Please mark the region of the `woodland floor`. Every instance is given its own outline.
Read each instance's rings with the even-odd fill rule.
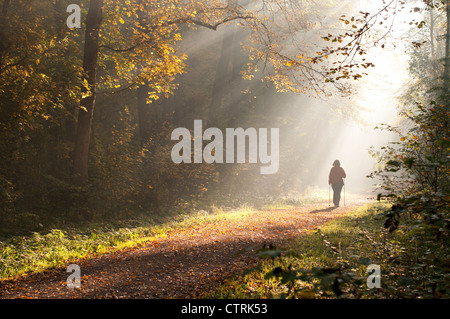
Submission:
[[[68,289],[66,281],[69,274],[65,269],[56,269],[21,278],[0,282],[0,298],[61,298],[65,299],[76,298],[129,298],[182,299],[199,298],[218,287],[226,278],[252,267],[259,259],[256,252],[265,245],[271,244],[281,248],[288,240],[314,229],[335,218],[342,217],[369,201],[363,197],[348,198],[345,206],[334,209],[328,206],[328,202],[317,203],[294,208],[259,211],[237,220],[227,220],[169,232],[167,237],[152,241],[143,245],[77,262],[81,269],[81,289]]]

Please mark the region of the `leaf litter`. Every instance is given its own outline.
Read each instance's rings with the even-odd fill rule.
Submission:
[[[343,207],[332,209],[324,202],[306,205],[301,207],[257,211],[241,218],[194,226],[190,228],[171,231],[167,236],[138,246],[80,261],[81,275],[81,288],[69,289],[66,282],[69,275],[65,269],[55,269],[29,276],[0,282],[0,298],[47,299],[84,299],[118,298],[137,299],[147,298],[158,299],[182,299],[201,298],[215,289],[229,277],[241,273],[255,265],[260,259],[257,253],[261,248],[270,245],[279,247],[306,232],[312,231],[332,219],[342,217],[365,203],[363,199],[356,199]]]

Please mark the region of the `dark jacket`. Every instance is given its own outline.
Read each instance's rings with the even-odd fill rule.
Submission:
[[[343,168],[339,166],[334,166],[333,168],[332,166],[329,176],[329,184],[334,184],[343,183],[343,178],[346,178],[346,174]]]

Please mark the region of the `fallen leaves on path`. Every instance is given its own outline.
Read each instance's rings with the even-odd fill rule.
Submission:
[[[335,209],[328,207],[328,203],[321,203],[294,208],[259,211],[242,218],[195,226],[191,228],[172,231],[167,236],[140,246],[82,261],[78,264],[81,268],[81,289],[68,289],[66,282],[68,275],[62,268],[22,278],[0,282],[0,298],[176,298],[197,298],[219,286],[228,277],[251,267],[258,259],[256,251],[266,245],[280,246],[288,240],[314,229],[332,219],[340,217],[362,205],[364,201],[354,201],[346,206]]]

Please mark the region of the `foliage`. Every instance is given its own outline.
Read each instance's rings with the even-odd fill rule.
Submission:
[[[81,90],[80,82],[81,69],[78,65],[79,60],[78,37],[67,29],[59,28],[64,19],[65,11],[56,2],[42,1],[3,1],[0,42],[0,164],[1,195],[0,221],[3,226],[14,218],[13,214],[18,211],[18,216],[33,207],[32,215],[39,215],[41,210],[48,202],[51,191],[55,185],[50,181],[67,178],[68,165],[67,161],[70,157],[70,145],[67,139],[70,121],[72,116],[69,106],[77,102],[76,97]]]
[[[103,0],[103,17],[99,41],[98,84],[95,92],[90,92],[83,64],[85,23],[78,29],[65,28],[68,0],[48,1],[2,1],[0,42],[0,220],[2,229],[16,229],[29,216],[33,216],[34,223],[27,223],[21,232],[34,231],[60,223],[89,222],[98,218],[125,216],[135,209],[150,213],[187,200],[216,200],[219,195],[241,201],[253,195],[263,197],[290,187],[305,187],[305,181],[294,179],[292,172],[283,170],[278,177],[266,178],[254,191],[242,192],[256,175],[255,167],[234,166],[220,167],[205,165],[190,167],[173,165],[167,155],[170,148],[170,130],[181,124],[190,112],[202,117],[215,109],[197,112],[194,105],[208,105],[212,94],[204,80],[212,81],[219,48],[205,48],[190,57],[207,66],[202,73],[191,65],[181,47],[194,44],[200,28],[216,29],[237,23],[234,50],[238,53],[234,62],[233,82],[227,84],[240,95],[239,102],[231,98],[224,100],[225,107],[218,120],[224,127],[237,118],[240,126],[268,126],[276,107],[269,106],[269,98],[286,98],[276,94],[272,87],[254,80],[268,80],[281,92],[298,85],[298,90],[306,92],[308,85],[325,84],[323,74],[312,70],[316,63],[304,65],[305,81],[287,77],[298,66],[286,64],[286,56],[299,52],[288,52],[280,44],[287,39],[313,29],[318,9],[330,12],[334,4],[304,5],[299,2],[281,3],[277,1],[254,2],[249,6],[238,2],[230,2],[226,5],[220,1],[171,1],[137,0],[125,1]],[[74,182],[74,152],[79,113],[84,111],[79,102],[91,93],[97,95],[92,127],[92,142],[89,148],[89,169],[91,177],[89,183],[81,186]],[[141,125],[135,90],[141,86],[148,86],[146,109],[152,114],[150,139],[140,137]],[[192,88],[192,95],[179,95],[176,99],[190,99],[170,109],[166,106],[178,86],[183,86],[185,92]],[[286,145],[281,160],[303,161],[290,145]],[[284,117],[277,117],[277,125],[297,129],[302,125]],[[296,46],[305,58],[312,60],[316,47]],[[81,1],[83,18],[89,9],[89,1]],[[187,71],[186,65],[190,66],[191,77],[179,78]],[[242,74],[253,79],[250,84],[240,78]],[[240,50],[240,38],[244,44],[245,52]],[[253,88],[242,94],[244,86]],[[321,66],[326,67],[326,59],[322,59]],[[197,81],[199,86],[188,86]],[[232,106],[236,112],[227,112]],[[247,61],[254,65],[248,69]],[[311,140],[305,135],[302,140]],[[283,12],[284,22],[279,10]]]
[[[448,175],[449,171],[449,162],[448,155],[450,147],[450,138],[448,128],[449,111],[445,105],[431,102],[429,108],[417,104],[415,109],[400,114],[410,121],[406,133],[397,128],[385,124],[381,128],[400,134],[400,141],[391,143],[392,146],[386,146],[382,148],[382,152],[372,152],[373,155],[378,157],[381,169],[374,172],[370,177],[381,176],[383,182],[382,187],[387,191],[387,195],[403,196],[408,193],[423,192],[423,194],[433,194],[441,197],[448,193],[449,189]]]
[[[436,40],[434,35],[439,29],[439,25],[434,17],[434,10],[448,11],[448,5],[443,2],[441,6],[427,4],[430,12],[430,36],[419,32],[418,39],[412,43],[410,66],[410,72],[413,80],[401,100],[402,104],[399,114],[401,119],[399,127],[383,124],[380,128],[395,133],[399,140],[381,148],[380,151],[371,150],[371,154],[378,159],[379,168],[368,176],[372,178],[380,178],[380,188],[382,192],[378,195],[378,199],[387,198],[393,204],[391,210],[385,213],[383,227],[389,233],[400,232],[416,242],[416,247],[403,247],[405,253],[399,258],[408,260],[408,272],[420,276],[421,280],[407,277],[400,280],[399,294],[406,294],[408,289],[412,289],[414,296],[440,296],[447,293],[448,286],[445,274],[448,270],[447,250],[449,238],[450,224],[449,208],[450,197],[449,193],[450,183],[449,177],[450,169],[449,93],[450,77],[448,66],[450,53],[448,44],[443,48]],[[420,41],[431,37],[430,45],[423,45],[428,41]],[[417,27],[421,30],[426,23],[422,21]],[[446,38],[450,37],[447,25]],[[427,289],[422,292],[418,285]]]
[[[347,80],[359,80],[373,64],[365,58],[368,46],[379,43],[384,37],[370,31],[377,18],[362,11],[355,17],[335,15],[336,0],[318,3],[299,1],[182,1],[130,0],[124,1],[104,0],[99,42],[97,87],[94,92],[90,90],[83,67],[83,60],[86,22],[79,31],[65,28],[66,10],[69,0],[47,1],[3,0],[0,21],[0,230],[3,237],[95,223],[101,220],[125,220],[137,213],[152,217],[178,210],[222,202],[228,207],[264,197],[264,204],[270,199],[288,195],[286,189],[305,189],[317,163],[307,163],[307,154],[314,146],[315,136],[324,134],[324,128],[310,123],[301,116],[308,108],[295,106],[287,107],[283,115],[278,105],[291,103],[286,92],[321,94],[325,95],[350,92]],[[170,159],[170,132],[179,125],[186,126],[194,118],[205,118],[217,113],[217,118],[209,120],[218,127],[283,127],[286,134],[280,160],[295,162],[298,166],[282,165],[278,176],[260,178],[254,165],[208,165],[176,166]],[[425,142],[408,145],[410,154],[424,151],[430,145],[431,161],[427,152],[418,160],[409,155],[401,162],[405,169],[427,172],[415,183],[447,188],[448,162],[443,152],[448,142],[445,128],[432,125],[449,117],[437,103],[432,106],[439,121],[433,121],[433,115],[420,110],[412,115],[432,137],[412,131],[404,138]],[[74,182],[73,167],[78,115],[86,110],[79,103],[92,94],[97,98],[90,134],[92,141],[89,146],[89,182],[81,186]],[[233,38],[232,50],[209,43],[189,56],[184,49],[200,42],[202,27],[217,32],[219,27],[234,28],[234,32],[215,33]],[[432,220],[440,216],[444,202],[430,196],[421,206],[438,209],[427,216]],[[214,77],[227,79],[222,87],[229,89],[221,98],[214,99]],[[142,108],[150,113],[148,138],[142,135]],[[136,90],[147,86],[146,105],[138,105]],[[64,237],[50,235],[37,246],[53,240],[65,244]],[[338,34],[323,34],[322,28],[337,28],[343,31]],[[88,11],[90,1],[81,1],[83,18]],[[302,154],[296,151],[295,142],[304,145]],[[326,24],[322,16],[328,14],[331,22]],[[305,173],[300,180],[293,171]],[[216,66],[226,64],[224,73]]]
[[[401,100],[401,109],[399,113],[401,121],[399,126],[383,125],[379,128],[395,133],[399,140],[381,148],[380,151],[371,150],[372,155],[378,159],[379,169],[373,172],[369,177],[380,178],[380,187],[383,192],[379,194],[378,198],[386,197],[395,203],[393,211],[388,214],[385,226],[393,230],[398,226],[400,216],[406,214],[413,216],[420,222],[419,226],[437,239],[447,240],[450,222],[448,213],[450,184],[449,176],[450,170],[450,164],[449,95],[450,75],[445,73],[449,55],[448,48],[441,49],[442,44],[433,45],[434,37],[431,46],[423,46],[418,42],[413,42],[412,58],[410,62],[410,71],[413,81]],[[431,24],[430,29],[436,33],[439,28]],[[426,34],[421,33],[419,38],[428,38]],[[444,5],[439,9],[445,9]]]

